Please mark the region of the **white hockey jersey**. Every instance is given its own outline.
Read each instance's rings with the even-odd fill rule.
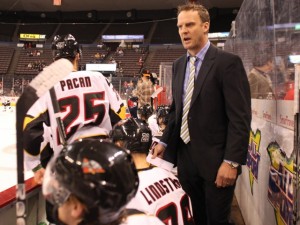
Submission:
[[[157,217],[141,213],[139,214],[137,214],[129,215],[124,222],[123,222],[119,225],[164,225],[164,223],[157,218]]]
[[[150,168],[142,170],[138,172],[140,182],[138,190],[136,196],[131,200],[127,206],[127,208],[135,208],[142,211],[152,214],[156,216],[160,219],[167,225],[185,225],[194,224],[192,217],[192,213],[190,200],[187,194],[183,190],[179,181],[177,177],[172,174],[172,173],[160,168],[154,167],[150,167]]]
[[[105,77],[101,73],[88,71],[77,71],[69,74],[66,78],[62,80],[54,86],[60,108],[60,116],[62,119],[68,143],[81,138],[96,136],[108,136],[109,132],[114,124],[120,120],[125,118],[125,108],[122,100],[119,95]],[[40,154],[41,144],[45,137],[43,138],[44,133],[43,124],[49,125],[51,135],[54,154],[58,154],[62,147],[58,134],[57,124],[49,91],[39,99],[28,111],[24,123],[24,134],[25,162],[26,169],[31,169],[35,167],[40,159]]]
[[[152,136],[161,136],[162,134],[162,132],[161,132],[157,123],[157,121],[156,114],[151,115],[148,119],[148,125],[151,130],[152,134]]]

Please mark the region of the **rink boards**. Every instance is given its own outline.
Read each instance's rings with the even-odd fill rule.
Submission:
[[[17,174],[16,169],[16,142],[15,119],[15,107],[12,107],[12,111],[8,110],[5,112],[3,112],[4,107],[2,105],[0,108],[0,177],[0,225],[11,225],[16,223],[16,210],[15,210]],[[33,180],[31,171],[27,171],[25,174],[25,179],[27,203],[27,224],[37,224],[44,218],[43,211],[38,209],[44,209],[44,203],[43,199],[41,195],[40,186],[35,184]]]

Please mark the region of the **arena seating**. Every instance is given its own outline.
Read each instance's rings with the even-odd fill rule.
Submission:
[[[181,47],[182,48],[175,48],[163,46],[163,47],[151,50],[151,51],[153,54],[152,59],[147,61],[146,62],[146,67],[152,72],[159,74],[159,67],[160,63],[165,62],[172,62],[179,57],[186,53],[186,50]]]
[[[124,54],[123,56],[119,56],[116,54],[115,53],[113,57],[116,61],[117,62],[121,62],[121,66],[124,72],[116,75],[123,76],[134,76],[138,75],[143,65],[139,64],[139,58],[142,57],[143,62],[147,58],[148,52],[146,52],[143,54],[139,51],[136,49],[124,49]]]
[[[105,56],[103,60],[105,60],[109,52],[105,49],[103,49],[93,46],[95,47],[83,47],[82,50],[82,57],[80,61],[80,65],[83,66],[87,64],[88,63],[100,63],[100,61],[95,58],[95,54],[97,53],[102,54],[106,55]]]
[[[0,47],[0,73],[1,75],[5,75],[7,72],[11,61],[14,53],[14,48],[10,47]]]
[[[33,48],[29,49],[20,49],[20,54],[18,62],[15,73],[17,75],[36,75],[39,73],[39,69],[41,69],[40,64],[48,65],[52,62],[53,62],[51,49],[36,49]],[[39,51],[41,52],[39,56],[35,55],[34,51]],[[29,56],[30,52],[34,52],[32,56]],[[31,68],[27,65],[31,63]]]

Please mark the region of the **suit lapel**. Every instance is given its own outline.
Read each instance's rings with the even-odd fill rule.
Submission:
[[[174,70],[177,71],[176,78],[174,79],[175,81],[175,87],[176,93],[174,93],[176,97],[175,98],[176,105],[178,105],[177,109],[182,109],[182,105],[183,103],[182,101],[183,89],[185,74],[187,59],[186,55],[179,60],[177,67],[178,65],[178,70]],[[179,112],[178,113],[179,115]]]
[[[217,52],[217,48],[216,48],[213,46],[211,44],[204,58],[199,72],[198,73],[197,79],[195,83],[193,95],[191,100],[191,104],[190,108],[192,106],[200,92],[207,77],[211,68],[214,63],[214,60],[216,56]]]

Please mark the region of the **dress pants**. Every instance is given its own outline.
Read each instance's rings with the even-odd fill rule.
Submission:
[[[235,186],[236,185],[223,188],[223,187],[218,188],[214,182],[215,181],[209,181],[200,176],[197,167],[197,163],[191,153],[192,149],[190,143],[185,144],[181,139],[178,150],[177,164],[178,168],[178,177],[181,184],[186,193],[190,196],[193,209],[193,214],[194,220],[196,225],[230,225],[229,221],[230,215],[231,205],[233,198]]]

